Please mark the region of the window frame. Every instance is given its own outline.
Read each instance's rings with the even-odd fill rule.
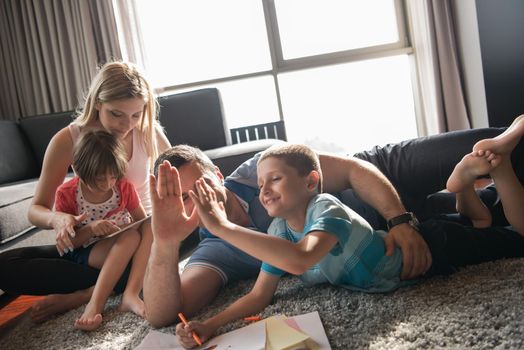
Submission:
[[[189,83],[178,84],[155,88],[158,95],[163,95],[191,88],[196,88],[201,86],[271,75],[274,83],[280,122],[284,120],[278,77],[280,73],[302,70],[377,58],[413,53],[409,35],[408,25],[404,0],[394,0],[394,4],[397,21],[397,27],[399,38],[396,42],[392,43],[321,54],[298,58],[284,59],[274,0],[261,0],[263,7],[272,69],[213,79],[196,81]],[[414,84],[414,91],[416,79],[412,77]],[[415,98],[415,107],[417,102]]]

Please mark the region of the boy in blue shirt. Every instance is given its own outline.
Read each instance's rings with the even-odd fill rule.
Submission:
[[[177,325],[177,334],[181,343],[188,348],[196,345],[191,332],[196,331],[204,341],[212,336],[217,329],[229,322],[258,312],[269,305],[278,285],[279,278],[286,272],[297,275],[307,284],[329,283],[350,289],[368,292],[388,292],[413,281],[401,281],[402,255],[398,247],[392,255],[387,256],[384,241],[386,232],[373,229],[368,222],[333,196],[322,192],[322,175],[317,155],[311,149],[301,145],[285,145],[265,151],[258,160],[257,169],[260,201],[270,216],[275,217],[268,230],[269,236],[235,224],[228,220],[222,204],[206,181],[201,178],[196,183],[196,193],[191,190],[190,195],[197,209],[201,224],[216,235],[264,262],[252,291],[215,316],[203,322],[191,322],[189,326]],[[464,240],[451,240],[449,246],[440,246],[441,239],[434,239],[447,233],[436,229],[430,221],[421,225],[421,234],[428,244],[434,258],[432,267],[427,275],[453,272],[458,267],[472,262],[462,260],[455,252],[462,249]]]

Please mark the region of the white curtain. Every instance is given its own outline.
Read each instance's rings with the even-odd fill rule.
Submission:
[[[421,101],[419,117],[419,135],[429,135],[449,131],[467,129],[471,128],[463,86],[460,63],[458,55],[455,28],[451,4],[450,0],[407,0],[407,6],[412,42],[415,53],[416,67],[418,78],[417,90]]]
[[[138,16],[135,0],[113,0],[114,4],[114,9],[118,31],[120,45],[123,59],[128,61],[133,62],[143,69],[145,69],[146,64],[143,49],[143,42],[140,29]]]
[[[0,63],[3,68],[0,77],[0,119],[17,119],[32,115],[72,110],[76,108],[96,71],[97,66],[109,60],[120,59],[122,55],[120,51],[112,3],[106,0],[0,0]]]

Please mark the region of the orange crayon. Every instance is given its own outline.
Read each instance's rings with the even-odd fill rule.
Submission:
[[[202,342],[196,333],[197,332],[192,331],[192,336],[198,345],[201,346],[202,344]],[[184,325],[188,325],[188,321],[187,320],[182,313],[178,313],[178,316],[184,324]]]
[[[259,321],[261,320],[261,316],[257,315],[253,316],[245,317],[243,320],[247,322],[254,322]]]

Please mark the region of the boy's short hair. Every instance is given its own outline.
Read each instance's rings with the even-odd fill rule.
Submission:
[[[260,157],[257,164],[263,160],[272,157],[283,160],[287,165],[297,170],[298,174],[301,176],[307,176],[311,171],[315,170],[319,175],[318,192],[322,193],[322,185],[323,181],[319,158],[317,154],[310,147],[300,144],[286,144],[274,146],[264,151]]]
[[[72,166],[76,174],[82,181],[88,185],[96,185],[96,177],[103,174],[110,172],[119,180],[123,178],[126,172],[128,163],[124,146],[116,137],[105,131],[98,130],[85,132],[73,149],[73,157]]]
[[[154,167],[154,174],[156,178],[158,175],[158,167],[167,159],[172,165],[178,169],[185,164],[193,162],[196,163],[203,172],[208,172],[215,173],[215,166],[208,156],[198,148],[184,144],[180,144],[172,147],[161,153],[155,162]]]

